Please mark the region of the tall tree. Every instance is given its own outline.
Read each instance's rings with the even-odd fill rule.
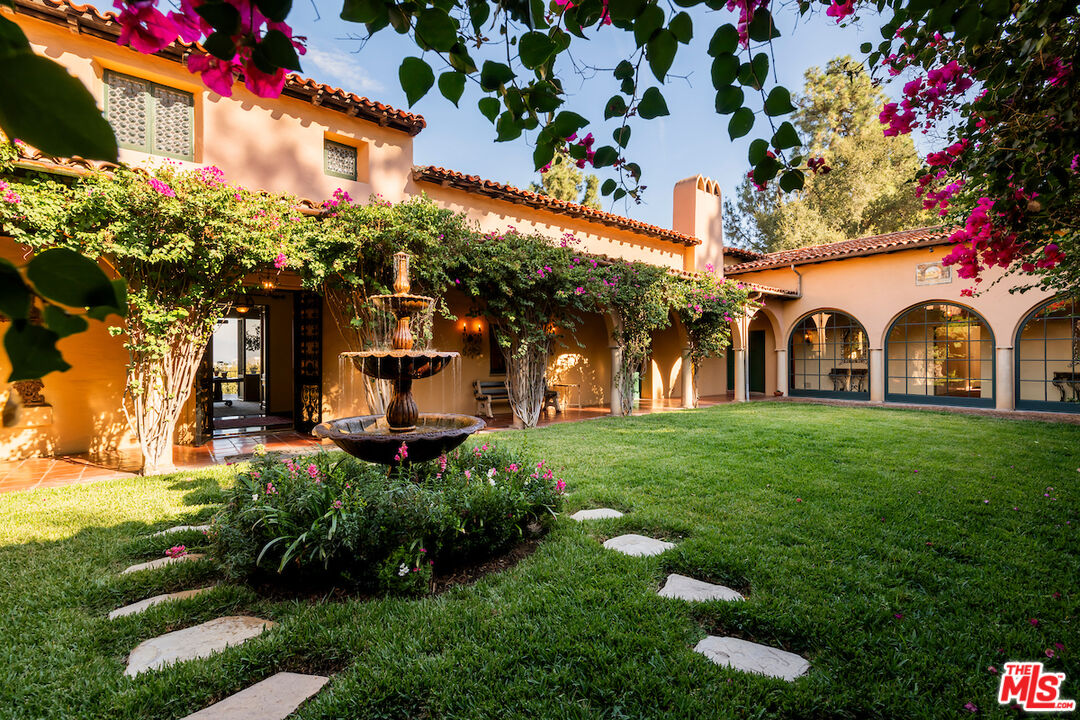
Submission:
[[[533,192],[547,195],[560,200],[577,203],[589,207],[600,209],[599,194],[599,178],[593,174],[585,175],[565,157],[560,155],[554,158],[549,169],[541,173],[541,183],[531,183],[529,189]]]
[[[797,98],[794,120],[804,143],[797,151],[814,162],[817,172],[808,174],[803,190],[783,194],[775,185],[762,189],[749,174],[740,185],[735,201],[725,201],[726,231],[731,244],[763,252],[771,252],[932,224],[935,216],[922,208],[922,202],[915,194],[912,180],[921,163],[910,135],[897,138],[884,138],[878,116],[886,97],[873,83],[862,65],[845,56],[831,59],[823,71],[815,66],[806,71],[803,94]]]

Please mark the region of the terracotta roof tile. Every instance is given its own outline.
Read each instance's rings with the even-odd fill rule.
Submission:
[[[434,166],[416,166],[413,170],[413,177],[416,181],[443,185],[475,194],[481,194],[508,202],[524,205],[620,228],[659,239],[688,246],[698,245],[702,241],[692,236],[578,204],[559,200],[552,197],[443,168]]]
[[[724,273],[730,275],[760,270],[821,262],[837,259],[891,252],[918,247],[925,247],[948,244],[951,230],[942,226],[935,226],[849,240],[833,243],[771,253],[749,261],[726,267]]]
[[[765,257],[762,253],[737,247],[725,246],[723,250],[724,255],[727,255],[744,260],[751,260]]]
[[[307,102],[416,136],[427,124],[422,116],[410,113],[328,85],[291,73],[287,77],[282,95]],[[76,4],[67,0],[15,0],[15,13],[71,28],[77,32],[113,42],[119,37],[120,27],[113,12],[102,13],[92,6]],[[199,50],[198,46],[177,41],[156,55],[177,62],[183,62],[188,53]]]

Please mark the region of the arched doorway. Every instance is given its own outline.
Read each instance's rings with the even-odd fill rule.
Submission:
[[[1021,324],[1016,336],[1016,405],[1018,409],[1080,412],[1080,301],[1073,299],[1054,299],[1030,312]]]
[[[788,352],[789,394],[793,396],[826,397],[869,400],[869,371],[868,366],[869,342],[864,327],[850,314],[832,310],[818,310],[807,315],[796,323],[789,337]]]
[[[994,337],[984,318],[969,308],[954,303],[936,302],[917,306],[904,311],[891,325],[886,337],[886,400],[895,402],[993,407],[994,403]]]

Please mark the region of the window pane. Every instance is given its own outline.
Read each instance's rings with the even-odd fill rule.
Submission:
[[[335,176],[353,180],[357,180],[357,149],[353,147],[332,141],[324,140],[325,164],[326,173]]]
[[[146,97],[151,83],[126,76],[107,72],[106,79],[108,97],[107,108],[107,119],[116,134],[117,140],[121,145],[145,149],[147,145],[146,128],[147,124],[146,109]]]
[[[189,158],[193,156],[193,135],[192,120],[193,96],[189,93],[155,85],[152,91],[154,115],[154,153],[181,158]]]

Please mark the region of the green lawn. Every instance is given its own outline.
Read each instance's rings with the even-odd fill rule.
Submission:
[[[228,469],[0,496],[0,716],[7,718],[178,718],[281,670],[334,673],[330,684],[298,713],[300,718],[680,718],[971,717],[963,706],[973,702],[982,716],[1015,717],[995,704],[998,677],[986,669],[1013,660],[1041,660],[1066,675],[1063,696],[1080,699],[1080,428],[936,413],[757,402],[621,420],[607,419],[494,436],[501,442],[526,442],[531,452],[562,466],[571,491],[567,510],[610,505],[629,514],[583,526],[563,517],[538,551],[509,571],[428,600],[274,601],[235,584],[117,621],[106,620],[108,610],[150,595],[209,584],[217,577],[212,563],[184,564],[121,579],[116,573],[129,564],[160,556],[169,542],[141,537],[151,530],[209,518]],[[255,614],[280,623],[260,638],[216,656],[131,679],[122,676],[126,655],[139,641],[224,614]],[[706,633],[733,635],[801,653],[813,664],[809,675],[791,684],[716,667],[691,649]],[[692,604],[659,598],[655,592],[670,571],[747,590],[748,602]],[[602,548],[599,541],[629,531],[675,540],[678,548],[657,558],[630,558]]]

